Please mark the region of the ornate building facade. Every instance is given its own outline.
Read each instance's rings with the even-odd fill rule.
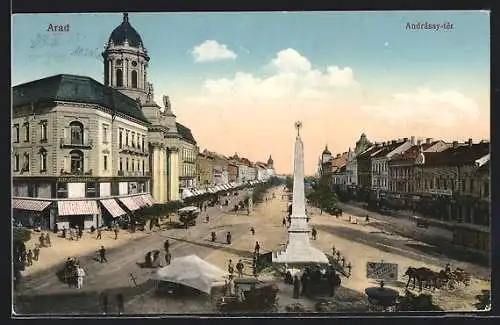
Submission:
[[[153,85],[148,82],[147,71],[150,59],[141,37],[130,23],[128,14],[124,12],[122,23],[112,31],[109,40],[103,53],[104,63],[105,84],[116,89],[131,98],[136,100],[142,112],[150,123],[148,131],[149,135],[148,149],[150,156],[149,166],[151,171],[151,193],[156,203],[165,203],[171,200],[179,200],[182,188],[191,188],[195,187],[196,174],[195,161],[197,153],[196,141],[192,135],[190,129],[177,122],[168,96],[163,97],[163,109],[154,100]]]

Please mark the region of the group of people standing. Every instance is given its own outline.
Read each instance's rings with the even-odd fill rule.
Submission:
[[[326,285],[329,291],[330,296],[334,296],[336,289],[341,285],[341,281],[340,277],[331,265],[326,270],[322,270],[320,266],[317,265],[313,267],[306,267],[299,279],[299,275],[295,275],[293,278],[293,298],[297,299],[301,296],[307,295],[313,292],[318,287],[324,288],[325,284],[323,283],[326,279]]]
[[[69,287],[75,287],[80,290],[83,286],[84,278],[86,276],[86,272],[78,259],[74,257],[73,258],[69,257],[66,261],[64,267],[64,275],[65,281]]]

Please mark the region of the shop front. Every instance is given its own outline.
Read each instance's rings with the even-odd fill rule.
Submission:
[[[98,228],[98,219],[100,214],[100,210],[95,200],[81,200],[77,201],[57,201],[57,217],[56,222],[59,229],[66,228],[66,229],[78,227],[82,229],[87,229],[93,226]]]
[[[50,229],[50,213],[48,207],[51,205],[52,201],[47,201],[24,199],[17,199],[12,199],[13,217],[13,225],[20,225],[29,228],[40,228],[45,230]]]

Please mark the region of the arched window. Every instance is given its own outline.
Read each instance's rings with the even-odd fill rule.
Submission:
[[[132,88],[137,88],[137,86],[138,76],[137,71],[133,70],[132,73]]]
[[[117,69],[116,72],[116,86],[119,87],[123,87],[123,74],[122,69]]]
[[[71,160],[71,172],[74,173],[79,173],[83,172],[84,166],[84,158],[83,153],[79,150],[74,150],[70,152]]]
[[[70,123],[71,135],[71,144],[83,144],[83,133],[84,135],[83,128],[83,124],[75,121]]]

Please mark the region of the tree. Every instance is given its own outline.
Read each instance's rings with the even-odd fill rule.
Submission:
[[[405,295],[400,298],[399,309],[401,311],[442,311],[442,308],[435,304],[432,299],[432,295],[428,294],[424,294],[416,295],[407,290],[405,293]]]
[[[14,285],[17,286],[20,280],[21,276],[21,271],[24,270],[23,254],[26,250],[25,242],[29,241],[31,238],[31,232],[29,229],[22,227],[13,227],[13,268],[15,279]]]
[[[481,290],[481,294],[477,295],[475,297],[477,301],[474,306],[478,310],[489,310],[491,307],[491,295],[490,290]]]
[[[338,200],[337,196],[333,193],[328,185],[324,182],[317,182],[313,184],[313,191],[308,196],[310,203],[314,206],[320,208],[321,214],[325,210],[329,210],[334,208],[337,206]]]

